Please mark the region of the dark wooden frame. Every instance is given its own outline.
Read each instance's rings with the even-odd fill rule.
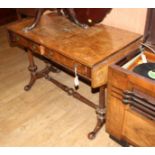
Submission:
[[[68,93],[68,95],[72,96],[77,99],[81,101],[91,107],[95,109],[96,110],[97,118],[97,123],[93,131],[88,134],[88,138],[90,139],[94,139],[99,131],[101,129],[105,122],[105,107],[106,109],[105,102],[105,95],[106,95],[105,91],[107,87],[107,85],[104,85],[99,88],[99,103],[98,105],[92,102],[88,99],[83,96],[75,90],[73,88],[69,88],[69,87],[56,80],[48,75],[50,71],[55,72],[53,73],[58,73],[61,71],[54,66],[47,62],[46,63],[46,67],[42,70],[38,72],[37,71],[37,67],[34,61],[33,54],[34,53],[30,50],[27,50],[29,63],[28,69],[30,72],[30,80],[28,84],[24,87],[25,91],[29,91],[34,84],[37,79],[44,78],[50,81],[67,93]]]

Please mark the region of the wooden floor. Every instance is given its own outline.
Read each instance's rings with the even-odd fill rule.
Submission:
[[[96,123],[96,115],[94,110],[81,102],[69,96],[53,84],[43,79],[38,80],[34,86],[29,92],[25,92],[23,88],[28,83],[29,79],[29,73],[27,69],[28,63],[27,57],[26,53],[22,50],[18,48],[13,48],[9,47],[6,34],[5,27],[0,27],[0,146],[120,146],[110,139],[108,135],[105,131],[105,127],[100,131],[95,140],[88,140],[87,133],[93,129]],[[79,91],[86,96],[87,96],[97,103],[98,103],[98,93],[92,94],[89,86],[81,82]],[[68,85],[73,86],[73,78],[66,74],[62,72],[58,74],[51,74],[52,76]],[[44,65],[40,60],[36,59],[38,66],[42,68]]]

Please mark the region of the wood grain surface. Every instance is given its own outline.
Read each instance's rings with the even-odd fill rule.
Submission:
[[[36,28],[30,32],[24,33],[23,28],[31,24],[32,20],[31,19],[25,20],[22,22],[10,25],[8,28],[11,30],[16,30],[16,32],[20,34],[20,35],[30,39],[51,49],[56,50],[68,57],[78,61],[86,65],[91,67],[104,59],[108,56],[116,52],[135,40],[141,35],[134,33],[133,33],[112,27],[103,25],[97,25],[93,27],[86,29],[84,29],[72,23],[67,19],[65,17],[54,15],[56,14],[50,13],[52,14],[47,14],[42,16],[40,23],[37,28]]]
[[[130,67],[124,70],[118,63],[113,65],[109,67],[108,82],[108,94],[107,113],[107,117],[106,128],[109,134],[113,135],[117,139],[121,141],[123,140],[135,146],[155,146],[155,117],[154,113],[155,109],[155,93],[154,95],[155,87],[155,83],[154,81],[133,72]],[[151,62],[154,58],[155,61],[155,55],[151,53],[146,54],[147,50],[143,53],[145,53],[147,60]],[[131,96],[130,94],[124,98],[125,92],[131,92]],[[127,55],[121,60],[125,60],[129,55]],[[133,53],[137,54],[138,50]],[[138,65],[138,61],[135,65],[136,66]]]
[[[50,14],[43,15],[39,24],[36,28],[28,32],[24,32],[24,28],[32,23],[32,19],[25,20],[15,23],[8,25],[8,30],[13,33],[11,38],[15,39],[17,46],[23,46],[34,51],[40,51],[40,54],[43,55],[53,61],[64,66],[73,71],[76,64],[78,67],[78,73],[86,78],[91,81],[91,86],[94,88],[99,87],[102,85],[106,84],[107,80],[108,65],[112,63],[117,59],[119,59],[122,55],[138,45],[139,41],[137,42],[141,36],[141,35],[131,32],[126,31],[112,27],[103,25],[102,24],[91,27],[87,29],[84,29],[74,24],[67,19],[61,16],[59,16],[53,13],[48,13]],[[41,50],[37,50],[41,47],[45,48],[45,51]],[[50,52],[47,52],[46,48],[50,49]]]

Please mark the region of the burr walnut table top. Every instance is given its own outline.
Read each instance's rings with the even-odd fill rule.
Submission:
[[[40,22],[37,27],[32,30],[33,31],[25,32],[23,31],[24,27],[31,25],[33,19],[26,19],[13,23],[8,26],[8,30],[13,33],[20,35],[20,36],[29,40],[37,44],[47,48],[56,52],[85,66],[91,69],[90,77],[89,77],[92,81],[92,86],[97,87],[105,83],[104,76],[102,78],[103,72],[107,73],[107,69],[105,72],[105,66],[101,65],[104,64],[109,65],[117,57],[119,58],[123,53],[128,51],[122,51],[122,54],[116,54],[123,49],[124,49],[138,40],[141,36],[138,34],[112,27],[101,24],[96,26],[85,29],[82,28],[73,23],[66,18],[53,13],[42,15]],[[107,61],[111,56],[114,58],[109,60],[111,61]],[[99,79],[95,79],[97,75]]]
[[[22,22],[18,22],[9,27],[12,29],[16,29],[16,33],[17,32],[21,35],[40,44],[42,44],[51,49],[57,50],[58,51],[65,55],[82,63],[89,66],[92,66],[97,63],[103,60],[108,56],[116,52],[125,46],[132,42],[140,36],[137,34],[122,30],[108,26],[104,25],[97,25],[93,27],[86,29],[84,29],[72,23],[67,19],[61,16],[58,16],[54,14],[48,14],[43,16],[40,23],[37,28],[27,33],[23,33],[23,27],[25,27],[31,24],[33,20],[25,20]]]

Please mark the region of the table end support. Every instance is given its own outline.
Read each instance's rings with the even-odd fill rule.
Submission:
[[[97,109],[96,108],[97,119],[97,123],[93,131],[88,134],[88,138],[91,140],[95,138],[97,134],[105,123],[106,119],[105,118],[105,94],[106,96],[105,91],[107,87],[108,86],[104,85],[100,87],[99,98],[99,105]]]

